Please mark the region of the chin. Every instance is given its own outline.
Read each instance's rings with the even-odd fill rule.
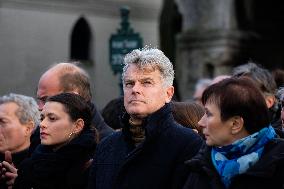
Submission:
[[[210,146],[214,146],[214,144],[210,141],[206,140],[206,145]]]
[[[47,141],[43,140],[41,140],[41,144],[44,145],[49,145],[51,144]]]
[[[144,114],[144,112],[141,108],[137,107],[129,107],[128,109],[127,107],[127,112],[130,114],[135,114],[139,115],[140,114]]]

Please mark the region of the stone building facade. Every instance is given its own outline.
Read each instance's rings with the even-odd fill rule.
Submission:
[[[93,96],[100,109],[110,100],[120,95],[118,75],[114,75],[109,64],[109,39],[111,34],[115,33],[120,26],[120,7],[125,5],[130,7],[130,22],[135,31],[140,33],[143,40],[144,45],[149,44],[155,46],[159,46],[158,21],[162,0],[139,0],[135,1],[127,0],[75,0],[77,1],[63,0],[0,0],[0,78],[1,82],[0,89],[0,95],[6,94],[12,92],[35,96],[36,87],[40,76],[48,67],[57,62],[63,62],[73,59],[80,59],[84,62],[83,66],[89,73],[92,79]]]
[[[230,74],[232,67],[252,61],[262,65],[271,70],[278,68],[284,68],[284,49],[283,45],[284,39],[283,35],[284,29],[284,4],[282,1],[268,2],[253,0],[174,0],[182,17],[182,31],[176,37],[176,77],[181,99],[191,99],[196,81],[200,78],[211,78],[221,74]]]

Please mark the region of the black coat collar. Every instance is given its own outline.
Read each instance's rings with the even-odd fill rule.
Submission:
[[[142,127],[145,127],[146,141],[151,140],[153,139],[169,126],[168,124],[164,124],[168,119],[172,119],[173,121],[173,117],[171,113],[171,105],[172,104],[168,103],[161,108],[157,111],[145,118],[145,120],[143,122]],[[130,130],[129,129],[130,125],[129,124],[129,118],[130,118],[129,114],[125,113],[122,117],[121,120],[122,132],[125,137],[125,138],[127,141],[132,143],[131,134]]]

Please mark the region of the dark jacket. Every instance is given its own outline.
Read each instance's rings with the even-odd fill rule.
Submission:
[[[93,121],[92,119],[93,124],[98,132],[99,136],[99,140],[101,140],[106,137],[113,133],[114,131],[113,129],[106,124],[102,116],[95,105],[96,104],[91,103],[93,114]]]
[[[91,159],[95,149],[96,144],[94,138],[93,131],[86,129],[75,138],[67,144],[56,151],[53,150],[51,146],[38,145],[31,157],[22,162],[18,170],[18,176],[15,181],[13,189],[31,189],[29,188],[38,189],[80,189],[85,188],[87,184],[88,174],[88,163]]]
[[[263,153],[261,157],[257,163],[247,170],[247,172],[236,176],[233,178],[229,189],[250,189],[254,188],[259,189],[283,189],[284,187],[284,140],[277,138],[268,143],[265,147]],[[211,148],[205,145],[196,156],[190,160],[186,162],[190,171],[190,173],[188,177],[185,185],[183,189],[226,189],[220,179],[219,175],[216,170],[212,163],[211,158]]]
[[[24,150],[16,153],[11,154],[13,163],[15,167],[18,167],[24,159],[26,159],[29,153],[28,148]],[[1,162],[4,161],[5,157],[5,155],[1,153],[0,154],[0,160]]]
[[[28,156],[28,151],[29,153],[28,149],[25,149],[25,150],[15,153],[12,154],[12,160],[15,167],[18,168],[24,159],[25,160]],[[0,180],[0,189],[6,189],[8,188],[6,184],[6,181],[2,180]],[[1,162],[5,160],[5,155],[1,153],[0,156],[0,160]]]
[[[194,156],[198,151],[203,142],[201,138],[191,129],[185,128],[175,122],[171,113],[171,109],[169,103],[158,111],[147,118],[144,123],[146,135],[145,140],[136,147],[132,141],[128,123],[129,115],[125,115],[122,121],[123,127],[123,131],[115,133],[104,140],[99,144],[95,154],[95,158],[92,165],[88,188],[91,189],[148,189],[159,189],[180,188],[183,184],[188,172],[185,168],[184,161]]]
[[[281,105],[279,104],[277,105],[275,105],[270,108],[269,109],[269,114],[270,120],[272,127],[273,127],[280,138],[284,138],[284,133],[282,129],[281,111]]]

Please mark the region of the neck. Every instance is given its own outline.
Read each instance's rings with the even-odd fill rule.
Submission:
[[[24,144],[20,146],[16,149],[12,150],[13,149],[9,150],[12,154],[20,152],[26,150],[28,147],[29,149],[30,143],[30,141],[25,142]]]
[[[139,119],[131,117],[130,117],[129,121],[130,125],[136,126],[141,125],[142,125],[143,119]]]
[[[232,144],[236,141],[246,137],[250,135],[247,131],[243,129],[242,131],[233,135],[230,141],[227,141],[229,142],[221,146],[226,146]]]

